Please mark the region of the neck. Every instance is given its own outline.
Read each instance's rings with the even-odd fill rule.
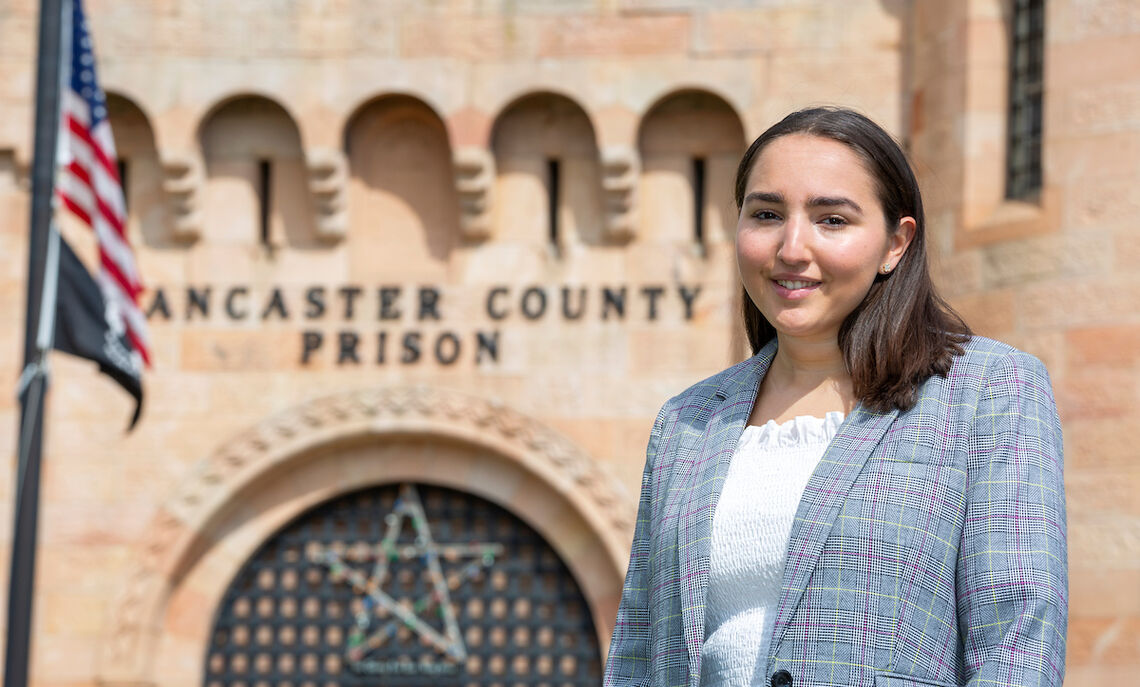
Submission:
[[[782,422],[800,415],[822,417],[828,412],[838,410],[849,414],[856,404],[851,379],[836,340],[808,340],[778,335],[778,346],[776,354],[762,382],[749,420],[750,424],[763,424],[770,420]]]
[[[776,373],[782,385],[794,388],[815,388],[828,383],[846,386],[850,384],[850,376],[836,339],[804,340],[778,334],[778,348],[769,373]]]

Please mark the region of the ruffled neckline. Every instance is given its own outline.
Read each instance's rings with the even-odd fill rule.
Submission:
[[[747,425],[740,439],[740,444],[754,444],[761,447],[782,448],[824,443],[830,443],[844,420],[844,413],[832,410],[823,417],[809,416],[799,416],[778,425],[773,419],[762,425]]]

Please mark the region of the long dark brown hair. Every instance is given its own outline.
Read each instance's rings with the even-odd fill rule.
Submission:
[[[896,231],[902,217],[913,217],[917,228],[906,252],[889,275],[878,275],[862,302],[843,321],[837,339],[852,380],[854,395],[867,407],[878,412],[909,409],[916,403],[918,387],[932,375],[947,375],[954,355],[960,355],[971,333],[964,321],[936,292],[928,270],[923,206],[917,180],[901,148],[887,132],[864,115],[844,108],[820,107],[793,112],[761,134],[746,151],[736,172],[735,199],[739,213],[745,195],[748,177],[760,152],[775,139],[790,134],[805,134],[832,139],[850,147],[863,161],[874,178],[888,231]],[[742,297],[744,325],[753,354],[774,338],[777,333],[745,292]]]

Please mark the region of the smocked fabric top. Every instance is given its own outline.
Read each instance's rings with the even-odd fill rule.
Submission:
[[[780,594],[783,569],[793,518],[808,481],[843,420],[843,412],[832,412],[823,417],[800,416],[779,425],[773,420],[762,426],[747,426],[737,443],[713,519],[708,590],[705,613],[705,639],[701,651],[701,687],[731,687],[765,684],[768,644]]]

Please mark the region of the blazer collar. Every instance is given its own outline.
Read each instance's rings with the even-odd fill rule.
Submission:
[[[776,354],[775,339],[753,356],[727,373],[715,392],[720,402],[712,406],[706,427],[691,449],[696,455],[679,485],[682,496],[678,537],[680,551],[683,629],[690,661],[690,686],[699,683],[701,647],[703,643],[712,522],[719,496],[736,446],[751,413],[761,383]],[[777,608],[770,653],[774,653],[798,604],[852,483],[898,413],[873,413],[860,403],[845,419],[814,472],[797,509],[790,536],[780,599]]]

